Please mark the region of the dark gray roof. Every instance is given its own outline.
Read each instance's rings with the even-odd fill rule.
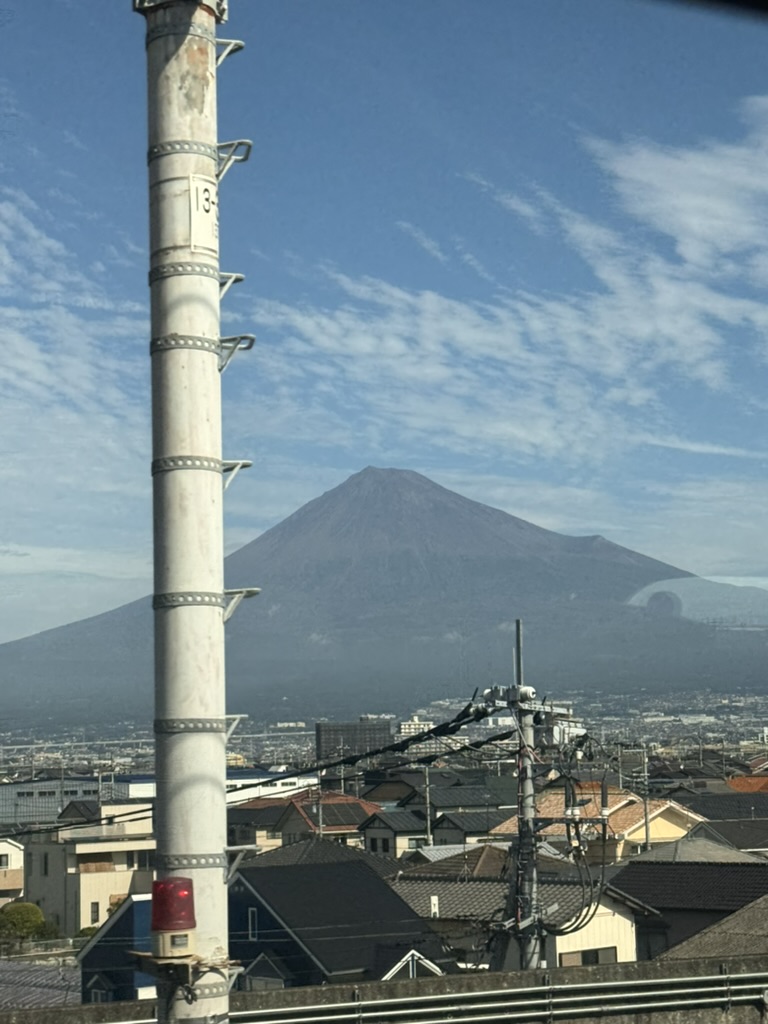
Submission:
[[[468,833],[479,833],[483,834],[510,818],[510,810],[501,811],[490,808],[482,811],[449,811],[442,813],[433,826],[434,830],[439,830],[444,823],[448,827],[457,828]]]
[[[82,821],[92,821],[99,817],[100,811],[100,806],[98,800],[73,800],[66,805],[58,816],[58,820],[65,821],[71,820]]]
[[[377,812],[369,817],[364,824],[365,827],[374,826],[378,823],[397,833],[410,833],[414,832],[424,834],[426,829],[426,821],[424,817],[414,812],[403,810]]]
[[[4,960],[0,962],[0,1007],[11,1009],[40,1008],[67,1004],[73,1006],[80,1003],[80,976],[79,967],[67,961],[52,961],[44,964],[25,962],[12,962]]]
[[[649,862],[634,860],[612,877],[612,884],[642,902],[660,910],[688,910],[733,911],[768,892],[768,862],[733,863]]]
[[[433,897],[437,897],[437,917],[441,919],[462,919],[489,922],[503,920],[510,885],[505,881],[471,878],[459,881],[442,878],[417,878],[404,874],[389,882],[393,889],[422,917],[430,918],[434,912]],[[539,885],[539,895],[545,921],[552,926],[560,926],[574,919],[584,907],[585,894],[579,881],[574,879],[569,881],[545,882]],[[607,886],[602,898],[615,900],[632,905],[636,902],[611,886]],[[598,890],[594,889],[593,899],[598,900]]]
[[[768,793],[718,793],[675,791],[674,799],[698,814],[711,820],[725,820],[763,818],[768,818]]]
[[[370,806],[366,807],[356,803],[340,803],[322,802],[322,821],[325,826],[330,827],[348,826],[353,827],[359,825],[370,816]],[[320,827],[321,815],[317,805],[303,804],[301,809],[306,816],[315,826]]]
[[[768,849],[768,819],[754,819],[742,820],[711,820],[697,825],[692,831],[698,836],[706,837],[710,836],[716,840],[726,843],[738,850],[755,850]]]
[[[721,864],[744,863],[766,863],[764,859],[752,854],[743,852],[722,842],[713,841],[702,834],[693,835],[689,834],[674,842],[664,843],[654,847],[650,850],[632,857],[632,863],[643,862],[676,862]],[[708,827],[710,823],[702,823],[702,827]]]
[[[271,805],[260,807],[240,807],[236,806],[227,808],[227,819],[229,824],[246,825],[252,825],[256,828],[267,829],[276,824],[285,811],[285,805],[275,800]]]
[[[761,897],[687,939],[663,953],[659,959],[669,960],[716,957],[721,959],[726,952],[729,957],[768,955],[768,895]]]
[[[364,863],[327,863],[241,869],[239,874],[263,902],[290,930],[328,974],[362,971],[362,979],[374,977],[384,950],[392,965],[410,950],[415,949],[433,962],[444,962],[448,959],[437,936],[386,883]]]
[[[504,882],[485,879],[468,879],[464,881],[457,881],[447,878],[429,879],[408,877],[406,873],[399,878],[390,880],[393,890],[422,918],[432,917],[432,897],[437,897],[438,905],[436,916],[440,918],[481,920],[487,921],[500,916],[504,909],[509,886]]]
[[[261,868],[302,864],[338,864],[363,863],[376,873],[384,877],[396,874],[400,863],[395,859],[382,856],[376,856],[365,851],[331,840],[313,838],[270,850],[260,854],[247,855],[247,867]]]
[[[497,808],[503,800],[498,794],[483,786],[455,785],[457,786],[440,787],[430,785],[430,804],[434,809],[481,810],[488,808]],[[425,799],[425,794],[423,788],[416,793],[404,798],[401,805],[406,807],[413,803],[422,803]]]

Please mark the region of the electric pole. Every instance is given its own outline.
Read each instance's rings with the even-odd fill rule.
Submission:
[[[518,832],[515,853],[515,871],[510,886],[504,922],[501,932],[496,938],[491,960],[491,970],[498,971],[505,969],[508,955],[509,936],[514,933],[520,952],[520,965],[522,969],[537,969],[541,963],[542,924],[538,893],[537,842],[537,827],[533,757],[535,742],[534,714],[545,709],[536,702],[536,690],[523,684],[522,633],[522,619],[516,621],[515,670],[516,685],[508,689],[494,688],[484,694],[489,702],[505,702],[517,720],[519,735],[518,762]]]
[[[152,968],[158,979],[158,1020],[162,1023],[188,1020],[224,1022],[228,1019],[230,978],[227,905],[226,753],[227,727],[225,699],[224,622],[237,603],[257,590],[225,591],[223,576],[223,474],[250,464],[222,460],[220,373],[235,350],[253,344],[251,336],[225,339],[220,336],[220,297],[240,275],[222,275],[219,267],[218,182],[231,164],[247,158],[250,142],[219,144],[217,137],[217,64],[243,44],[216,38],[216,23],[226,21],[228,0],[133,0],[134,10],[145,16],[147,57],[153,455],[156,801],[157,879],[193,883],[180,888],[186,898],[195,897],[186,957],[174,951],[165,959],[156,953]]]

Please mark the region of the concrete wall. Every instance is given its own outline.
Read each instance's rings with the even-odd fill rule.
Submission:
[[[335,985],[253,993],[232,993],[231,1010],[279,1008],[297,1010],[306,1006],[342,1002],[359,998],[363,1000],[422,997],[444,993],[466,993],[544,985],[567,987],[585,983],[627,981],[672,979],[708,975],[765,972],[768,979],[768,965],[763,957],[708,960],[700,959],[674,963],[648,962],[589,968],[558,969],[542,972],[492,974],[485,972],[457,976],[422,978],[414,981],[364,984],[359,986]],[[106,1024],[111,1021],[125,1021],[146,1019],[154,1015],[154,1006],[151,1002],[121,1003],[72,1007],[64,1006],[30,1010],[0,1012],[0,1024]],[[756,1024],[765,1024],[763,1011],[755,1001],[755,1005],[733,1006],[728,1009],[690,1009],[626,1015],[600,1015],[600,1024]],[[589,1017],[557,1017],[565,1024],[583,1024]]]

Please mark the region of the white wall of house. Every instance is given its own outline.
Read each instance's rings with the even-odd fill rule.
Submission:
[[[547,967],[575,966],[587,963],[631,962],[636,960],[636,939],[634,919],[630,910],[624,905],[604,897],[592,921],[583,928],[569,935],[548,937],[546,944]]]
[[[152,832],[151,805],[101,805],[102,822],[75,828],[71,827],[30,837],[25,849],[25,870],[26,898],[40,907],[46,918],[56,925],[64,936],[75,936],[82,928],[103,924],[112,908],[129,893],[149,892],[154,875],[152,864],[155,842]],[[134,818],[120,818],[126,812],[138,812]]]
[[[23,895],[24,853],[23,846],[18,842],[8,839],[1,839],[0,844],[0,906],[5,904]]]

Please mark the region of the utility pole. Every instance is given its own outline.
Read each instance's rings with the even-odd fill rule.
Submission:
[[[543,707],[535,702],[536,691],[523,683],[522,637],[522,622],[519,618],[516,622],[515,667],[515,686],[506,689],[496,688],[485,692],[486,700],[493,703],[505,702],[517,720],[519,732],[518,773],[518,832],[515,861],[516,865],[515,877],[511,881],[506,910],[506,920],[495,942],[491,958],[491,970],[500,971],[507,966],[509,936],[514,933],[520,948],[520,965],[522,969],[537,969],[541,963],[541,915],[538,903],[538,882],[536,836],[537,826],[533,767],[534,735],[534,714]]]
[[[515,685],[509,688],[495,687],[484,692],[486,705],[495,706],[505,703],[516,719],[519,732],[518,765],[518,780],[517,843],[510,848],[515,855],[515,870],[511,877],[505,911],[505,918],[498,930],[492,947],[490,968],[493,972],[509,968],[509,943],[511,935],[517,940],[520,954],[520,967],[525,970],[539,969],[543,963],[544,922],[539,898],[537,855],[537,835],[540,830],[556,823],[569,827],[574,821],[573,810],[566,798],[563,816],[543,818],[537,815],[535,794],[534,757],[537,724],[554,724],[558,718],[568,718],[571,709],[536,700],[536,689],[525,684],[523,677],[523,640],[522,619],[516,621],[515,668]],[[600,818],[579,818],[581,824],[596,825],[602,829],[604,843],[607,815],[604,799]]]
[[[536,810],[534,780],[533,752],[535,743],[534,732],[534,709],[532,705],[536,695],[534,689],[523,684],[522,631],[522,620],[517,619],[515,653],[516,707],[520,733],[518,788],[518,874],[519,878],[518,925],[522,969],[534,969],[540,966],[541,956],[541,924],[538,903],[538,882],[536,836]]]
[[[649,806],[649,773],[646,741],[642,741],[642,748],[643,794],[644,826],[645,836],[644,848],[646,852],[651,849]]]
[[[433,847],[433,837],[431,817],[432,810],[431,805],[430,780],[429,773],[429,765],[424,764],[425,780],[425,803],[426,821],[427,847]]]
[[[148,84],[148,167],[149,171],[154,551],[156,821],[158,885],[182,882],[181,895],[195,904],[187,916],[186,953],[155,954],[149,966],[158,979],[158,1019],[162,1024],[185,1020],[222,1022],[228,1020],[230,977],[227,906],[226,747],[228,728],[225,703],[224,622],[241,598],[252,596],[256,589],[225,591],[223,576],[223,475],[250,464],[222,460],[220,373],[235,350],[253,345],[250,336],[226,339],[220,335],[220,297],[242,275],[222,274],[219,267],[218,182],[231,164],[248,158],[250,142],[219,144],[217,137],[217,65],[243,44],[216,39],[216,23],[226,21],[228,0],[133,0],[134,10],[145,16]],[[156,923],[153,892],[153,929],[171,933],[176,927]],[[157,896],[158,921],[164,911]]]

